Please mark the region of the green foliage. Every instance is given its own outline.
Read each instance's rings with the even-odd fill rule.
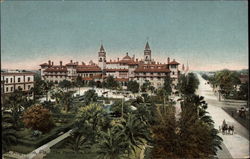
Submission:
[[[67,144],[67,148],[68,147],[75,152],[77,152],[81,151],[86,147],[88,146],[85,145],[88,140],[87,137],[84,136],[83,133],[76,131],[78,132],[75,132],[71,135],[67,141],[69,141],[65,144]]]
[[[98,94],[94,91],[96,90],[89,90],[85,92],[84,95],[84,101],[85,105],[88,105],[93,102],[96,102],[98,98]]]
[[[9,148],[9,146],[14,145],[17,143],[17,137],[16,130],[14,118],[13,118],[11,113],[9,112],[2,111],[2,150],[3,152],[8,150]]]
[[[182,74],[179,78],[179,81],[177,87],[182,94],[185,95],[190,95],[194,94],[199,85],[199,81],[195,74],[193,73],[189,73],[187,76],[183,75]]]
[[[5,98],[5,102],[3,108],[5,110],[10,110],[11,113],[13,118],[14,118],[15,124],[14,122],[15,127],[19,127],[21,126],[20,117],[24,109],[25,109],[31,106],[32,103],[33,105],[33,101],[28,100],[26,95],[25,92],[24,92],[20,90],[15,90],[15,91]]]
[[[132,111],[130,107],[130,103],[122,101],[116,101],[111,105],[110,110],[119,116],[122,114],[122,103],[123,105],[123,115],[125,115],[125,116],[130,112]]]
[[[60,110],[58,106],[56,106],[53,102],[49,101],[43,101],[45,102],[41,103],[44,108],[48,109],[53,113],[60,114]]]
[[[132,92],[133,93],[137,93],[139,90],[139,83],[135,81],[129,81],[127,85],[127,90]]]
[[[93,80],[92,80],[88,82],[88,86],[92,87],[96,86],[96,82]]]
[[[247,100],[249,95],[248,96],[248,91],[249,85],[247,81],[246,83],[242,83],[240,86],[239,95],[240,99],[244,99]]]
[[[128,143],[125,139],[124,141],[124,134],[121,132],[117,132],[116,127],[112,127],[112,128],[107,130],[107,132],[102,132],[101,135],[100,140],[97,145],[97,148],[96,153],[98,154],[98,158],[103,159],[117,159],[124,158],[125,156],[124,154],[128,153],[127,151]]]
[[[73,104],[73,97],[74,91],[69,91],[65,92],[60,90],[56,92],[55,91],[52,95],[52,99],[53,97],[56,101],[56,103],[64,107],[64,109],[67,113],[69,111]]]
[[[34,105],[26,110],[23,115],[22,119],[25,125],[25,127],[30,128],[31,128],[34,130],[38,130],[44,133],[49,132],[54,126],[54,125],[53,121],[52,116],[49,110],[44,108],[43,106],[39,105]]]
[[[60,87],[67,90],[72,87],[72,83],[71,82],[67,80],[65,80],[61,81],[58,85]]]
[[[33,86],[32,90],[34,94],[34,98],[36,99],[40,97],[39,96],[43,95],[44,91],[43,88],[44,82],[41,78],[40,76],[36,75],[35,74],[34,81],[34,88]]]
[[[144,103],[142,104],[137,104],[136,107],[137,109],[133,112],[137,117],[139,119],[144,122],[145,122],[149,125],[153,125],[155,123],[156,115],[156,105],[152,103]]]
[[[178,122],[175,119],[175,108],[168,104],[164,107],[159,107],[157,111],[156,122],[152,128],[154,134],[153,137],[155,145],[152,152],[154,158],[166,158],[164,157],[173,158],[208,158],[216,154],[218,148],[221,149],[220,145],[222,140],[218,135],[218,131],[214,127],[214,123],[210,116],[208,116],[206,111],[207,105],[203,98],[199,96],[195,95],[184,96],[183,102],[181,103],[182,107],[181,117]]]
[[[172,79],[168,76],[164,79],[164,83],[163,90],[164,90],[166,95],[168,96],[171,95],[172,89],[171,84],[172,86]]]
[[[241,83],[239,77],[239,73],[235,72],[236,71],[223,70],[222,71],[216,72],[215,77],[215,82],[220,88],[221,93],[227,97],[230,93],[231,92],[236,89],[236,86]]]
[[[42,85],[42,89],[45,91],[46,95],[46,101],[48,101],[48,93],[51,89],[52,91],[53,86],[54,88],[54,83],[50,81],[51,82],[47,81],[43,81]]]
[[[119,83],[116,81],[115,80],[113,76],[108,76],[106,80],[106,85],[105,83],[106,88],[113,89],[115,89],[119,87]]]
[[[105,128],[109,126],[106,125],[110,123],[108,122],[107,124],[107,118],[106,114],[104,110],[100,105],[95,104],[91,104],[84,107],[81,107],[77,115],[77,121],[76,125],[78,128],[78,132],[83,133],[85,137],[89,138],[88,139],[91,143],[95,143],[96,141],[96,139],[100,131]]]
[[[151,86],[151,83],[147,80],[146,80],[141,87],[141,92],[147,92],[148,91],[150,86]]]

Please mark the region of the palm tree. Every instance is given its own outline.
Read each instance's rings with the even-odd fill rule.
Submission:
[[[20,116],[24,109],[24,108],[28,108],[26,107],[27,105],[25,104],[29,104],[25,95],[21,90],[15,90],[14,92],[10,94],[11,95],[7,97],[5,101],[5,108],[10,110],[11,113],[13,118],[14,118],[15,123],[14,124],[17,128],[20,123],[20,119],[19,121]]]
[[[44,81],[42,85],[42,87],[46,94],[46,101],[48,101],[48,92],[53,88],[54,84],[53,82],[49,81]]]
[[[64,110],[67,112],[68,112],[72,104],[73,100],[73,92],[71,91],[69,92],[62,92],[61,97],[61,102],[64,106]]]
[[[14,118],[13,118],[11,113],[9,112],[3,112],[2,110],[2,144],[3,148],[2,146],[2,151],[6,151],[10,145],[16,144],[17,142],[17,136],[16,131]]]
[[[125,158],[125,154],[127,153],[127,148],[129,143],[124,139],[124,134],[121,132],[117,132],[116,127],[112,127],[112,128],[107,130],[107,132],[103,132],[102,131],[100,140],[97,144],[97,149],[96,153],[98,154],[98,158],[103,159],[116,159]]]
[[[147,124],[143,121],[137,118],[136,115],[132,114],[129,114],[127,119],[125,120],[121,120],[121,125],[123,126],[119,128],[122,128],[123,132],[126,136],[125,135],[125,140],[129,142],[129,149],[131,149],[134,153],[136,147],[140,148],[140,146],[144,144],[144,141],[148,141],[149,142],[151,141],[150,136],[150,132],[149,132]]]
[[[88,141],[87,137],[84,136],[84,134],[78,131],[76,132],[74,132],[69,138],[67,141],[68,141],[67,146],[67,147],[71,148],[74,152],[78,152],[82,150],[84,146],[86,147],[86,145],[85,145],[87,141]]]

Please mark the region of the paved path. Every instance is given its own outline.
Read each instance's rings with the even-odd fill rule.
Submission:
[[[68,137],[72,131],[73,130],[69,130],[69,131],[60,136],[44,145],[43,145],[40,147],[36,149],[30,153],[26,155],[27,156],[20,158],[23,159],[42,159],[45,155],[46,157],[46,154],[50,152],[50,147],[51,147],[61,141]]]
[[[215,123],[215,128],[216,126],[217,130],[222,123],[224,119],[230,125],[234,125],[235,129],[235,134],[233,135],[226,135],[218,134],[222,137],[225,147],[227,148],[233,158],[245,158],[250,155],[249,154],[249,134],[248,130],[239,123],[224,111],[221,107],[226,106],[226,102],[219,102],[217,98],[214,94],[211,87],[207,84],[205,84],[206,81],[200,76],[202,75],[197,74],[200,82],[199,89],[198,87],[197,93],[201,96],[205,97],[205,99],[208,104],[208,108],[207,110],[210,114]],[[219,156],[219,154],[223,154],[224,151],[224,154],[227,150],[225,149],[224,148],[223,152],[219,152],[218,155],[219,158],[224,158],[223,156]]]

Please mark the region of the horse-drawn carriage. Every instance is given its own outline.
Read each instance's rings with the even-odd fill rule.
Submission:
[[[219,127],[219,128],[223,135],[225,134],[229,134],[233,135],[234,133],[234,126],[232,125],[227,124],[225,121],[226,120],[224,120],[221,127]]]

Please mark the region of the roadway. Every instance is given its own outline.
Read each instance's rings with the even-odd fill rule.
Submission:
[[[249,131],[223,110],[222,107],[229,106],[239,107],[243,104],[240,102],[233,102],[229,103],[225,101],[218,101],[217,97],[214,93],[210,85],[205,83],[207,82],[202,78],[200,74],[197,74],[200,84],[198,89],[196,93],[201,96],[203,96],[205,100],[208,104],[208,108],[207,110],[211,116],[215,123],[215,128],[219,129],[219,126],[221,126],[224,119],[229,125],[234,125],[235,130],[235,134],[233,135],[222,135],[222,133],[219,134],[220,138],[221,136],[223,140],[223,150],[218,152],[218,158],[229,158],[228,151],[232,157],[233,158],[244,158],[249,157]]]

